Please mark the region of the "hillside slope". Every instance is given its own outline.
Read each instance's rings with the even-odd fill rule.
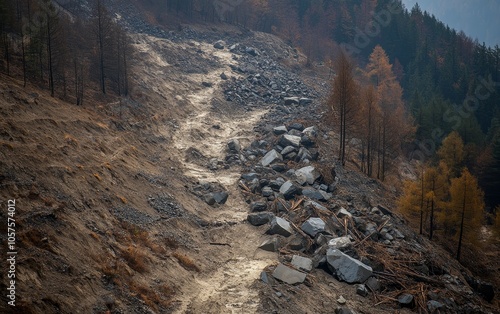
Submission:
[[[316,183],[326,183],[332,164],[336,134],[317,125],[322,116],[321,97],[325,95],[326,68],[311,76],[294,71],[305,58],[273,36],[232,27],[187,26],[162,38],[141,34],[130,34],[136,51],[131,98],[118,103],[98,95],[89,95],[83,108],[50,97],[46,92],[4,76],[0,78],[1,201],[16,198],[17,248],[17,303],[15,308],[6,307],[7,299],[2,295],[1,312],[33,313],[330,313],[341,305],[337,301],[341,295],[347,300],[345,307],[361,313],[413,312],[399,306],[395,300],[402,291],[412,292],[425,309],[429,291],[433,292],[449,312],[490,313],[491,307],[474,294],[464,278],[468,272],[427,241],[415,235],[396,214],[371,210],[379,204],[391,206],[395,196],[394,189],[367,178],[351,168],[335,167],[340,181],[323,211],[315,212],[302,196],[278,210],[278,201],[263,197],[263,188],[273,181],[292,180],[288,171],[305,166],[306,160],[278,163],[276,167],[263,167],[258,164],[264,154],[276,147],[279,140],[272,129],[283,124],[289,128],[294,122],[317,127],[318,133],[310,151],[320,155],[314,166],[325,169]],[[365,297],[356,294],[356,287],[336,279],[324,265],[308,274],[305,284],[291,285],[276,281],[266,284],[259,279],[264,269],[270,275],[278,263],[288,264],[293,255],[315,258],[322,255],[319,244],[307,247],[300,243],[314,240],[296,229],[290,238],[278,237],[283,245],[275,253],[257,249],[262,242],[269,239],[267,223],[257,228],[247,222],[249,207],[262,200],[274,213],[298,224],[313,215],[324,217],[333,226],[339,223],[333,216],[343,206],[364,226],[374,222],[378,231],[365,238],[347,219],[336,234],[352,232],[356,248],[348,254],[374,262],[387,258],[386,272],[381,271],[379,278],[384,288]],[[395,274],[394,261],[401,257],[396,251],[402,251],[406,262],[425,273]],[[404,234],[386,244],[378,236],[385,225],[393,235],[399,229]],[[308,100],[307,104],[285,103],[284,97],[295,96]],[[246,173],[255,173],[261,179],[253,182],[240,176]],[[223,50],[213,47],[222,34],[225,41]],[[240,147],[229,150],[227,143],[236,139]],[[212,203],[225,192],[228,202]],[[2,210],[1,219],[6,222],[6,212]],[[2,280],[2,291],[8,289]]]

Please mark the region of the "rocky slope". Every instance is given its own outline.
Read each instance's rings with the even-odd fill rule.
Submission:
[[[335,134],[321,125],[321,97],[325,95],[325,75],[299,73],[302,56],[274,36],[227,27],[187,26],[169,32],[129,19],[136,56],[133,71],[134,86],[131,98],[118,104],[100,97],[80,108],[52,98],[33,86],[23,89],[19,83],[3,76],[0,80],[1,139],[1,199],[17,198],[18,256],[17,308],[6,308],[4,297],[0,308],[17,313],[350,313],[418,312],[435,310],[452,313],[484,313],[495,312],[467,283],[468,272],[426,240],[414,234],[393,210],[394,189],[333,162]],[[481,284],[475,289],[487,297],[489,287]],[[143,26],[145,33],[136,33],[137,23]]]

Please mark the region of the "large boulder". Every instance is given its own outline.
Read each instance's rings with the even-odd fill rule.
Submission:
[[[297,170],[295,173],[295,179],[300,185],[304,185],[306,183],[310,185],[314,184],[314,183],[321,175],[319,171],[317,171],[315,167],[311,166],[307,166]]]
[[[289,222],[282,218],[278,217],[273,217],[270,228],[267,232],[267,233],[272,235],[277,234],[287,237],[289,237],[293,232],[292,228]]]
[[[300,147],[301,137],[293,135],[285,134],[280,138],[279,143],[282,147],[292,146],[295,147]]]
[[[289,284],[295,284],[304,282],[305,279],[307,275],[304,273],[291,268],[284,265],[280,263],[273,272],[273,277],[279,280]]]
[[[291,181],[287,181],[281,186],[279,192],[283,195],[286,200],[292,199],[295,195],[299,195],[301,192],[301,188],[297,186]]]
[[[320,218],[314,217],[311,218],[310,218],[302,224],[301,228],[304,232],[312,237],[316,237],[316,234],[326,231],[325,230],[326,223]]]
[[[247,221],[251,224],[255,226],[258,226],[263,225],[269,222],[274,218],[274,214],[270,212],[260,212],[258,213],[252,213],[248,214],[247,219]]]
[[[283,161],[282,155],[277,152],[277,151],[273,149],[274,150],[269,151],[261,160],[261,165],[265,167],[277,161]]]
[[[340,280],[345,281],[349,283],[362,283],[369,278],[372,274],[372,268],[364,264],[360,261],[351,257],[336,249],[327,249],[327,262],[329,266],[336,275]]]

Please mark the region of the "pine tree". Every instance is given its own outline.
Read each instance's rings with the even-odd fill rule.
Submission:
[[[337,74],[333,81],[331,94],[328,101],[330,108],[334,118],[337,122],[339,127],[339,134],[340,138],[339,145],[339,159],[343,165],[345,165],[346,159],[346,145],[347,133],[351,132],[354,126],[354,118],[359,114],[358,96],[357,92],[358,88],[353,76],[353,63],[343,52],[335,62]]]
[[[478,244],[478,239],[479,229],[481,224],[484,207],[485,207],[483,198],[484,194],[479,186],[476,178],[469,173],[468,169],[464,168],[460,177],[451,180],[450,195],[450,201],[447,205],[451,210],[451,215],[446,219],[452,219],[452,221],[457,223],[458,233],[458,239],[456,259],[460,260],[463,243]]]
[[[437,153],[441,160],[445,162],[449,168],[453,177],[457,177],[460,173],[460,169],[463,167],[464,155],[464,144],[458,132],[453,131],[444,139],[441,147]]]
[[[367,66],[366,71],[366,75],[375,86],[380,109],[380,119],[377,130],[378,135],[377,160],[377,178],[384,180],[388,169],[390,160],[389,156],[396,156],[400,151],[402,142],[408,139],[414,132],[413,122],[406,113],[402,99],[403,91],[392,70],[392,66],[387,55],[381,46],[377,45],[370,56],[370,61]]]

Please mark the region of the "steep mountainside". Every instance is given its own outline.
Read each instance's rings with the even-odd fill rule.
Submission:
[[[471,274],[445,252],[411,230],[393,208],[401,177],[415,176],[411,167],[403,163],[393,183],[381,183],[358,172],[354,166],[360,147],[355,139],[349,146],[347,167],[334,163],[338,138],[336,132],[321,125],[326,113],[321,104],[327,95],[329,68],[302,69],[307,58],[275,36],[234,27],[215,25],[181,25],[176,31],[165,31],[143,24],[152,33],[129,32],[133,49],[130,97],[116,98],[88,90],[82,107],[51,97],[49,92],[0,74],[0,158],[1,243],[6,244],[7,199],[16,199],[16,307],[8,306],[6,293],[9,283],[2,276],[0,306],[1,313],[387,313],[391,312],[494,313],[493,286],[472,278]],[[1,270],[8,269],[4,257]],[[364,269],[353,274],[358,266]]]

